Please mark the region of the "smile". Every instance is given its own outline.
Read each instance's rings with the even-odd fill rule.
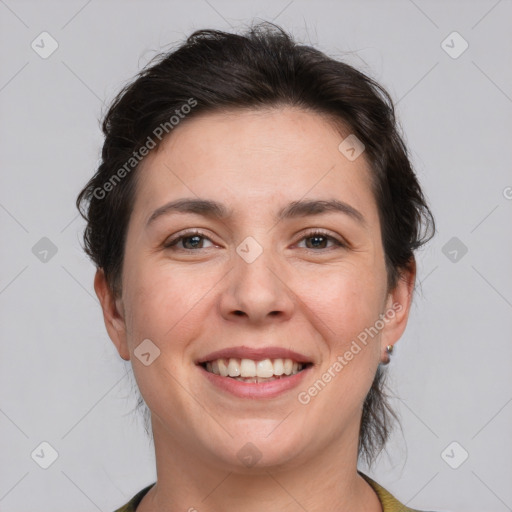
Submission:
[[[225,348],[206,354],[195,360],[196,367],[200,369],[203,376],[213,389],[232,396],[247,399],[266,399],[275,398],[286,393],[299,386],[313,369],[315,362],[315,356],[303,354],[287,348],[275,346],[257,347],[246,345]]]
[[[283,358],[256,360],[232,357],[230,358],[220,358],[202,363],[201,366],[208,372],[223,377],[227,377],[242,382],[253,383],[268,382],[297,374],[311,364],[309,363],[300,363],[289,358]]]

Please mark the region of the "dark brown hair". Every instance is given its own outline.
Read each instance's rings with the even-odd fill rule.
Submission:
[[[142,70],[132,82],[123,88],[114,100],[103,121],[104,142],[100,167],[77,197],[77,207],[87,222],[84,234],[85,250],[97,267],[103,269],[110,287],[116,294],[120,293],[125,240],[135,195],[137,170],[143,149],[158,147],[176,124],[206,112],[291,106],[322,114],[338,123],[341,132],[354,134],[365,146],[365,156],[371,171],[373,192],[379,213],[389,290],[395,288],[402,271],[414,265],[414,251],[429,240],[435,232],[434,220],[411,165],[406,147],[398,131],[392,99],[382,86],[350,65],[332,58],[310,46],[299,44],[280,28],[270,23],[259,23],[241,35],[214,30],[198,30],[175,50],[160,54]],[[360,430],[359,453],[370,463],[383,447],[390,432],[390,410],[383,389],[383,372],[380,366],[364,405]]]

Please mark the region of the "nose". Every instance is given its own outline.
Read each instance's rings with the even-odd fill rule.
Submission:
[[[287,283],[287,272],[285,266],[279,262],[276,255],[266,248],[253,262],[247,261],[237,253],[234,257],[232,269],[226,277],[226,286],[221,296],[220,305],[222,315],[226,320],[256,324],[262,324],[272,322],[288,320],[292,316],[295,305],[293,292]]]

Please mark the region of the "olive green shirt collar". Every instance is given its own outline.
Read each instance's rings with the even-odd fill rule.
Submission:
[[[366,480],[376,493],[381,503],[383,512],[421,512],[408,507],[399,502],[395,497],[369,477],[360,472],[358,473]],[[149,490],[154,484],[151,484],[140,491],[125,505],[115,511],[116,512],[135,512],[137,507]]]

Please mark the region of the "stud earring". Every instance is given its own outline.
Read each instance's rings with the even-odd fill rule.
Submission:
[[[385,356],[383,362],[384,366],[385,365],[389,364],[390,360],[390,357],[393,351],[394,346],[392,345],[387,345],[385,349]]]

